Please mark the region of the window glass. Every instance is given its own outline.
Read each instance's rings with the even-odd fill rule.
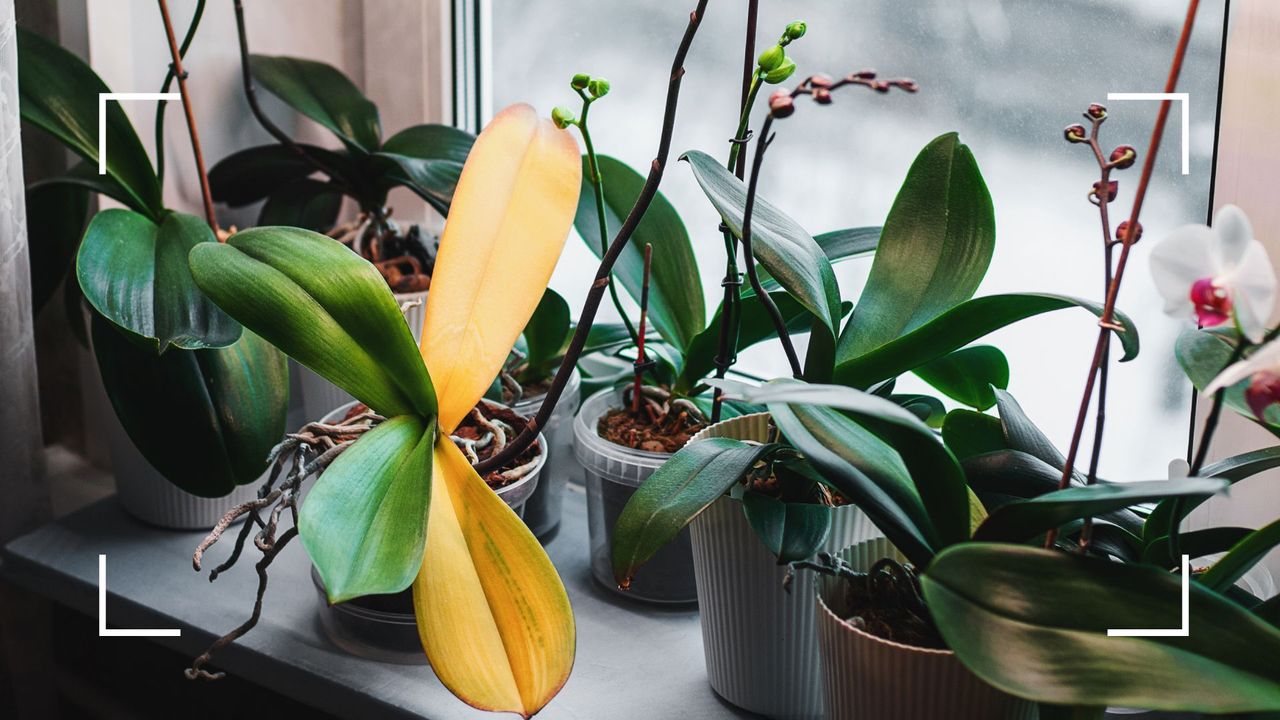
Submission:
[[[882,1],[760,3],[760,47],[796,18],[808,21],[808,34],[787,49],[800,66],[792,85],[806,74],[874,68],[884,77],[912,76],[922,89],[914,95],[845,89],[825,108],[802,102],[796,115],[775,125],[779,131],[762,175],[760,192],[813,232],[882,223],[912,159],[932,137],[956,129],[975,154],[995,201],[998,247],[981,294],[1017,291],[1053,292],[1102,299],[1102,251],[1097,210],[1085,199],[1098,170],[1085,146],[1064,143],[1061,132],[1093,101],[1109,105],[1112,113],[1100,136],[1106,150],[1124,142],[1145,151],[1158,102],[1106,100],[1108,92],[1158,92],[1162,89],[1185,8],[1167,0],[1020,2],[1008,0],[936,0],[907,3]],[[645,170],[656,148],[669,65],[693,2],[636,3],[613,0],[538,2],[492,0],[492,88],[494,108],[525,100],[547,114],[555,104],[578,109],[567,80],[577,71],[608,77],[613,93],[592,107],[592,131],[597,149]],[[1204,221],[1208,207],[1224,1],[1206,0],[1202,5],[1179,89],[1190,93],[1189,175],[1181,175],[1180,120],[1175,106],[1143,214],[1145,239],[1135,247],[1119,303],[1140,328],[1143,351],[1138,360],[1113,367],[1102,474],[1113,479],[1163,478],[1166,460],[1185,452],[1189,388],[1173,360],[1172,343],[1185,324],[1164,316],[1146,262],[1152,245],[1180,224]],[[1067,444],[1095,338],[1094,317],[1073,309],[1031,319],[987,338],[1007,353],[1013,370],[1010,389],[1061,448]],[[745,3],[712,3],[687,62],[672,156],[693,148],[724,157],[735,125],[740,87]],[[723,259],[716,218],[685,164],[671,165],[661,188],[681,213],[695,244],[710,311],[719,298]],[[595,260],[575,237],[552,283],[576,307],[581,305]],[[786,375],[786,361],[775,343],[744,354],[743,367],[768,376]],[[855,259],[836,268],[844,298],[856,299],[871,262]],[[1120,187],[1113,214],[1127,217],[1141,165],[1113,174]]]

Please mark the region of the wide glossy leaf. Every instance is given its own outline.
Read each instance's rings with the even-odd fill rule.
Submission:
[[[1230,362],[1234,347],[1220,336],[1203,330],[1187,329],[1180,334],[1175,345],[1175,355],[1184,372],[1197,390],[1202,391]],[[1225,389],[1225,403],[1242,416],[1261,425],[1274,434],[1280,435],[1280,426],[1270,422],[1258,422],[1245,400],[1244,393],[1249,381],[1245,380]]]
[[[410,127],[388,138],[377,156],[396,164],[397,171],[391,174],[398,182],[416,187],[437,210],[446,216],[463,166],[476,137],[466,131],[443,125],[425,124]]]
[[[936,429],[941,428],[947,413],[945,406],[941,400],[930,395],[907,393],[903,394],[895,393],[889,396],[890,400],[900,405],[916,416],[930,427]]]
[[[332,229],[338,217],[343,201],[343,194],[327,183],[308,178],[302,178],[279,187],[266,201],[259,212],[258,226],[292,226],[324,233]]]
[[[985,275],[995,246],[995,218],[991,199],[971,151],[951,132],[928,143],[915,159],[886,220],[867,283],[847,327],[841,335],[836,358],[840,364],[866,354],[918,328],[955,305],[971,298]]]
[[[284,432],[288,400],[288,371],[284,357],[265,341],[247,330],[233,346],[216,349],[187,351],[174,348],[160,355],[124,334],[94,312],[92,324],[93,348],[103,382],[116,414],[127,433],[151,465],[175,485],[188,492],[205,497],[220,497],[238,486],[256,481],[266,468],[266,457]]]
[[[342,602],[362,595],[396,593],[409,587],[421,566],[432,487],[432,450],[436,435],[434,422],[410,414],[391,417],[363,435],[320,475],[303,503],[299,518],[299,535],[322,580],[330,603]]]
[[[971,410],[957,409],[948,413],[944,420],[941,431],[945,444],[960,461],[980,455],[1005,449],[1006,445],[998,418]]]
[[[1089,486],[1071,487],[1008,503],[995,510],[974,535],[974,540],[1014,542],[1026,541],[1072,520],[1099,515],[1146,502],[1151,502],[1170,497],[1207,497],[1219,492],[1228,485],[1225,481],[1205,478],[1181,478],[1179,479],[1114,483],[1100,483]]]
[[[1028,454],[1037,458],[1060,472],[1065,465],[1065,458],[1051,441],[1028,416],[1013,396],[1006,391],[997,389],[994,393],[997,399],[998,410],[1006,444],[1011,449]]]
[[[65,174],[44,179],[30,184],[27,189],[31,191],[53,185],[75,186],[93,193],[104,195],[117,201],[126,206],[130,206],[133,202],[128,192],[110,175],[98,175],[97,166],[82,160],[73,165]],[[142,214],[149,214],[146,210]]]
[[[838,230],[817,235],[813,238],[833,265],[842,261],[867,256],[875,252],[882,229],[879,225]],[[763,289],[770,292],[781,289],[781,285],[762,267],[757,268]]]
[[[384,416],[415,414],[425,417],[434,413],[436,405],[432,384],[415,347],[409,328],[382,276],[366,261],[336,240],[299,228],[268,227],[245,230],[231,237],[227,243],[208,243],[195,248],[190,255],[191,270],[200,288],[222,308],[291,357],[343,389]]]
[[[661,336],[674,346],[685,350],[705,325],[705,303],[697,264],[686,229],[674,206],[659,192],[614,267],[613,273],[617,281],[638,303],[643,283],[644,246],[653,245],[648,317]],[[596,156],[604,183],[604,211],[608,236],[602,239],[589,162],[584,154],[582,180],[574,226],[590,250],[598,257],[617,233],[644,185],[646,178],[621,161],[605,155]]]
[[[450,433],[489,387],[541,299],[571,227],[578,198],[581,168],[576,144],[569,133],[538,117],[532,107],[517,103],[500,112],[477,138],[462,172],[437,255],[420,348],[440,398],[440,429]]]
[[[19,58],[18,69],[19,105],[22,118],[48,132],[96,168],[100,158],[98,114],[98,96],[111,91],[84,61],[55,43],[19,27],[17,35]],[[119,103],[108,102],[106,115],[107,172],[127,194],[129,206],[158,221],[163,209],[160,186],[146,152]]]
[[[907,468],[936,534],[936,541],[939,547],[968,539],[970,531],[970,497],[959,463],[933,431],[913,414],[889,400],[851,388],[784,380],[757,387],[717,381],[732,397],[756,404],[764,404],[777,416],[775,409],[785,405],[819,405],[849,413],[862,425],[880,437],[898,452]]]
[[[419,635],[432,669],[446,688],[475,708],[532,716],[557,694],[572,670],[575,651],[575,623],[568,597],[555,568],[537,540],[515,513],[484,483],[453,443],[444,438],[437,443],[434,456],[433,491],[423,563],[413,587]]]
[[[84,188],[68,184],[44,184],[27,188],[25,196],[27,224],[27,242],[31,281],[32,313],[34,316],[54,294],[71,265],[84,230],[89,208],[89,193]]]
[[[238,151],[220,160],[209,171],[210,188],[214,200],[235,207],[246,205],[267,198],[283,186],[316,173],[315,166],[290,147],[279,144],[268,144]],[[340,169],[350,163],[346,157],[330,150],[306,144],[297,144],[298,148],[308,155],[313,156],[328,167]]]
[[[1239,542],[1251,534],[1253,530],[1248,528],[1224,526],[1179,533],[1179,544],[1180,554],[1187,554],[1193,560],[1209,555],[1228,552]],[[1143,552],[1142,561],[1164,566],[1169,559],[1168,536],[1162,536],[1148,543]]]
[[[1224,479],[1233,484],[1261,472],[1280,466],[1280,445],[1241,454],[1204,466],[1198,476]],[[1165,501],[1158,504],[1151,513],[1146,523],[1144,536],[1157,537],[1162,536],[1171,525],[1173,512],[1178,512],[1179,522],[1205,501],[1201,499],[1183,498],[1181,502]]]
[[[96,310],[116,325],[151,341],[156,352],[164,352],[170,345],[185,349],[224,347],[233,343],[240,337],[241,327],[201,292],[194,281],[187,260],[189,251],[199,244],[217,244],[212,232],[201,218],[181,213],[169,213],[159,226],[139,213],[121,209],[108,209],[96,214],[86,231],[77,256],[77,276],[85,297]]]
[[[614,576],[620,586],[626,588],[640,567],[669,542],[701,512],[738,482],[752,466],[778,448],[775,444],[751,444],[726,438],[711,438],[687,444],[651,475],[627,502],[615,525],[611,553]]]
[[[522,333],[527,351],[527,362],[531,368],[546,369],[561,356],[563,345],[568,338],[571,324],[570,312],[567,302],[553,290],[547,287],[542,298]]]
[[[1242,539],[1197,579],[1208,588],[1222,592],[1235,583],[1266,556],[1272,550],[1280,545],[1280,521],[1276,521],[1266,526],[1254,531]]]
[[[294,57],[250,55],[250,69],[255,80],[294,109],[330,130],[352,150],[370,153],[379,148],[381,130],[378,110],[347,77],[334,67],[321,62]]]
[[[830,261],[809,233],[774,205],[757,194],[752,219],[752,244],[755,257],[779,284],[789,292],[835,336],[840,318],[840,293]],[[717,160],[700,151],[690,151],[680,158],[689,162],[703,191],[732,233],[740,239],[747,194],[747,187]]]
[[[831,508],[824,505],[801,502],[783,502],[776,498],[749,491],[743,495],[742,504],[746,518],[756,534],[778,561],[780,565],[806,559],[814,555],[826,541],[831,525]]]
[[[1055,310],[1078,307],[1098,315],[1103,311],[1100,303],[1066,296],[1035,293],[986,296],[963,302],[916,329],[889,342],[864,355],[843,361],[837,365],[835,377],[838,383],[859,387],[865,387],[916,368],[965,346],[994,331],[1021,320]],[[1136,328],[1128,317],[1117,311],[1115,318],[1127,328],[1119,336],[1124,349],[1123,362],[1136,356],[1139,346]]]
[[[926,602],[947,644],[970,670],[996,687],[1026,698],[1061,704],[1104,704],[1156,709],[1219,713],[1280,709],[1280,631],[1230,601],[1193,582],[1190,587],[1190,635],[1183,637],[1107,637],[1109,628],[1166,628],[1179,626],[1182,602],[1179,577],[1149,566],[1125,564],[1068,553],[1002,544],[975,543],[954,547],[938,555],[921,579]]]
[[[996,404],[996,398],[992,388],[1007,388],[1009,380],[1009,368],[1007,360],[1000,350],[992,346],[973,346],[956,351],[914,369],[916,375],[952,399],[979,410],[986,410]]]

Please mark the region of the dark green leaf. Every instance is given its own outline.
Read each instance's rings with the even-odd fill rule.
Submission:
[[[84,188],[68,184],[44,184],[28,188],[25,195],[32,298],[32,315],[36,314],[53,295],[71,265],[88,216],[89,194]]]
[[[19,58],[18,69],[19,103],[22,118],[48,132],[74,152],[96,167],[100,157],[98,115],[98,95],[111,91],[88,65],[72,53],[36,34],[19,27],[17,35]],[[115,180],[126,194],[131,208],[158,220],[163,207],[160,186],[147,154],[119,102],[107,102],[106,114],[107,174]]]
[[[372,153],[379,148],[381,131],[378,110],[345,75],[335,68],[320,62],[293,57],[252,55],[250,59],[250,69],[255,80],[294,109],[330,130],[352,150]]]
[[[95,309],[116,325],[151,341],[156,352],[163,352],[171,345],[185,349],[226,347],[240,338],[241,327],[203,294],[193,279],[186,259],[190,250],[200,244],[217,244],[212,232],[201,218],[181,213],[169,213],[159,226],[141,214],[121,209],[109,209],[95,214],[86,231],[77,256],[77,278],[86,298]]]
[[[223,158],[209,170],[209,182],[214,200],[235,207],[246,205],[266,198],[285,185],[310,176],[317,168],[292,148],[279,144],[270,144],[245,149]],[[297,144],[298,148],[336,171],[350,163],[346,158],[332,151],[305,144]]]
[[[1181,554],[1186,554],[1193,560],[1209,555],[1223,553],[1229,550],[1254,531],[1248,528],[1238,527],[1216,527],[1179,533],[1179,548]],[[1143,553],[1142,561],[1164,566],[1169,559],[1168,536],[1162,536],[1148,543]]]
[[[421,568],[432,485],[432,451],[436,433],[434,421],[403,414],[384,421],[358,439],[321,474],[302,505],[298,528],[308,555],[322,578],[330,603],[337,603],[362,595],[396,593],[408,587]]]
[[[819,504],[800,502],[783,502],[770,496],[748,491],[743,495],[742,504],[746,518],[758,537],[781,564],[807,559],[815,554],[827,539],[831,522],[831,508]]]
[[[628,586],[637,569],[669,542],[702,511],[742,478],[747,470],[778,447],[771,444],[759,445],[723,438],[712,438],[687,444],[652,474],[640,487],[626,504],[615,526],[611,553],[614,576],[621,587]]]
[[[995,246],[995,218],[991,199],[971,151],[951,132],[932,140],[915,159],[886,220],[867,284],[839,343],[836,360],[842,364],[865,355],[917,329],[954,306],[971,298],[985,275]]]
[[[942,401],[930,395],[916,394],[890,394],[889,399],[905,408],[932,428],[937,429],[941,428],[947,412]]]
[[[952,399],[979,410],[985,410],[996,404],[996,398],[992,388],[1007,388],[1009,380],[1009,366],[1004,354],[997,348],[990,346],[973,346],[956,351],[914,369],[916,375]]]
[[[1075,519],[1099,515],[1141,503],[1182,496],[1211,496],[1226,487],[1226,481],[1204,478],[1179,478],[1181,479],[1114,483],[1101,483],[1089,486],[1072,487],[1047,493],[1031,498],[1012,501],[995,510],[973,535],[975,540],[990,541],[1023,542]]]
[[[280,225],[298,227],[323,233],[332,229],[341,209],[343,194],[327,183],[308,178],[302,178],[279,187],[266,201],[259,212],[258,226]]]
[[[659,192],[614,267],[614,276],[633,299],[639,299],[643,280],[644,245],[653,245],[649,302],[649,317],[658,333],[673,346],[685,351],[705,325],[705,302],[695,257],[684,224],[672,205]],[[645,178],[621,161],[604,155],[597,157],[604,183],[604,209],[609,237],[602,240],[590,167],[585,156],[580,196],[574,226],[592,252],[600,258],[603,248],[617,233],[645,183]]]
[[[552,289],[547,288],[542,299],[532,315],[523,332],[527,350],[527,362],[530,367],[544,369],[555,361],[561,354],[561,349],[569,335],[570,323],[570,310],[564,299]]]
[[[622,323],[602,323],[598,322],[593,324],[589,330],[586,342],[583,351],[584,356],[592,353],[614,351],[630,344],[631,338],[627,329]]]
[[[921,579],[926,602],[946,642],[971,671],[998,688],[1034,700],[1066,705],[1091,704],[1216,713],[1280,709],[1280,632],[1227,599],[1191,582],[1190,635],[1183,637],[1107,637],[1108,628],[1177,628],[1182,605],[1180,578],[1150,566],[1119,563],[1080,555],[1002,544],[971,543],[941,552]]]
[[[417,188],[434,207],[443,214],[447,215],[458,179],[475,137],[466,131],[443,125],[424,124],[410,127],[388,138],[377,156],[395,163],[396,171],[392,174],[397,182]]]
[[[958,459],[963,460],[986,453],[1002,450],[1007,448],[998,418],[978,412],[962,409],[950,411],[943,422],[942,435],[946,445]]]
[[[792,219],[762,197],[757,196],[752,217],[752,244],[755,257],[786,290],[793,296],[835,336],[840,317],[840,293],[830,261],[812,237]],[[689,162],[702,189],[733,234],[740,238],[747,193],[747,187],[719,162],[702,152],[690,151],[680,158]]]
[[[857,387],[864,387],[914,369],[967,345],[989,333],[1021,320],[1050,311],[1078,307],[1099,315],[1103,306],[1091,301],[1059,295],[1028,293],[986,296],[963,302],[916,329],[862,356],[842,361],[836,369],[835,381]],[[1137,330],[1129,318],[1118,312],[1115,317],[1128,329],[1119,336],[1125,351],[1122,361],[1132,359],[1139,350]]]
[[[1280,445],[1241,454],[1207,465],[1201,469],[1200,476],[1226,479],[1232,484],[1269,469],[1280,467]],[[1144,535],[1162,536],[1171,525],[1173,512],[1177,511],[1179,521],[1185,518],[1196,508],[1203,503],[1203,500],[1184,498],[1181,502],[1167,501],[1159,503],[1148,518]]]
[[[129,436],[153,467],[178,487],[196,495],[214,497],[225,495],[238,486],[256,481],[265,469],[267,455],[283,434],[288,403],[288,371],[284,357],[262,339],[245,330],[238,342],[226,348],[192,351],[173,349],[159,355],[128,337],[95,313],[92,325],[94,350],[103,382],[116,413]]]
[[[31,191],[53,185],[73,186],[109,197],[127,206],[131,206],[133,201],[128,192],[110,175],[98,175],[96,166],[84,161],[79,161],[63,175],[50,178],[35,182],[27,187]]]
[[[688,346],[677,389],[685,393],[715,371],[715,359],[719,351],[723,306],[717,308],[710,323],[704,330],[696,335]],[[737,352],[777,336],[776,327],[767,311],[754,294],[749,292],[743,295],[740,301]],[[788,331],[798,333],[808,329],[812,316],[803,306],[785,291],[770,292],[770,297],[786,322]]]
[[[995,390],[1001,425],[1007,447],[1033,456],[1061,472],[1065,465],[1065,458],[1043,432],[1035,425],[1010,393],[1002,390]]]
[[[1251,533],[1242,539],[1198,578],[1201,583],[1210,588],[1221,592],[1235,583],[1274,548],[1280,545],[1280,519]]]
[[[405,414],[434,415],[436,407],[434,389],[408,326],[384,279],[373,266],[336,240],[298,228],[270,227],[245,230],[231,237],[227,243],[202,244],[189,255],[192,272],[201,289],[230,314],[290,356],[387,417]]]
[[[876,249],[882,228],[875,226],[838,230],[817,235],[813,238],[833,265],[839,262],[872,254]],[[769,293],[782,288],[764,267],[759,267],[758,272],[762,287]]]

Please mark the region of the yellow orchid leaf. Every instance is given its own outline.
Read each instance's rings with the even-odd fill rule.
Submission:
[[[475,708],[533,716],[558,693],[571,672],[575,654],[576,632],[568,596],[555,568],[537,540],[515,513],[479,477],[460,450],[443,434],[434,449],[433,492],[423,564],[413,586],[417,621],[422,644],[437,676],[452,693]]]
[[[439,427],[446,436],[462,420],[489,387],[543,295],[576,214],[582,167],[577,144],[569,133],[538,117],[532,107],[517,103],[500,112],[479,135],[468,156],[456,189],[434,268],[420,349],[434,384],[439,404]]]

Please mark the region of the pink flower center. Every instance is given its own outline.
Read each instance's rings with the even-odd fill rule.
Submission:
[[[1193,283],[1189,295],[1194,306],[1196,315],[1200,325],[1204,327],[1211,327],[1225,323],[1230,319],[1232,307],[1230,295],[1227,289],[1216,284],[1212,278],[1201,278]]]
[[[1266,422],[1265,415],[1266,410],[1272,405],[1280,402],[1280,373],[1268,370],[1264,370],[1253,374],[1245,391],[1245,399],[1252,412],[1259,421]]]

